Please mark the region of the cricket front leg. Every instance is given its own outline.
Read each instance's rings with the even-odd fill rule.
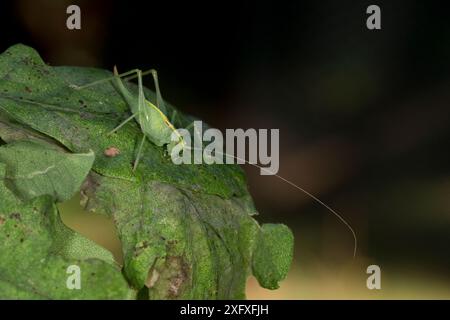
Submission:
[[[127,123],[133,119],[137,116],[137,113],[132,114],[131,116],[121,123],[107,134],[108,135],[110,135],[114,133],[124,126]]]

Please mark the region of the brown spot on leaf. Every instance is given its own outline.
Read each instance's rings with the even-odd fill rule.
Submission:
[[[157,268],[156,265],[156,259],[149,271],[145,284],[149,288],[155,288],[155,290],[165,293],[166,298],[173,299],[179,297],[185,289],[185,287],[189,285],[190,281],[189,280],[190,268],[184,258],[179,256],[167,256],[163,265]]]
[[[169,284],[168,293],[170,298],[175,298],[179,296],[181,292],[182,285],[188,280],[188,275],[189,267],[182,257],[168,257],[168,263],[171,268],[175,268],[171,270],[176,270],[169,279]]]
[[[0,216],[0,226],[4,224],[6,220],[3,216]]]
[[[23,220],[21,218],[21,217],[20,213],[14,212],[15,213],[11,213],[10,216],[11,218],[19,221]]]
[[[104,155],[108,157],[115,157],[119,155],[120,154],[120,150],[118,148],[114,147],[110,147],[108,148],[104,151]]]

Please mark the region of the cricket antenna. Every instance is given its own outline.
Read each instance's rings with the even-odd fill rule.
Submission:
[[[338,213],[332,208],[314,195],[303,188],[300,187],[292,182],[277,174],[273,174],[278,178],[304,193],[305,194],[319,204],[325,208],[335,216],[348,228],[351,233],[353,237],[354,242],[353,251],[353,256],[354,260],[356,258],[357,246],[358,245],[356,233],[349,223]],[[262,166],[254,165],[264,171],[265,168],[261,167]],[[271,172],[268,169],[267,172]]]
[[[273,172],[266,168],[256,164],[240,158],[229,154],[216,151],[217,154],[224,156],[231,157],[238,160],[243,161],[248,164],[258,168],[263,171],[269,174],[269,175],[273,175],[300,191],[312,199],[317,203],[326,209],[341,221],[347,228],[351,232],[353,239],[354,243],[353,248],[353,259],[355,259],[357,250],[358,244],[356,233],[352,227],[343,216],[317,197],[303,188],[299,186],[291,181]],[[202,151],[202,148],[195,148],[185,146],[186,149],[194,150],[198,150]]]
[[[269,174],[275,176],[303,193],[325,208],[335,216],[348,228],[351,233],[353,237],[354,242],[353,251],[353,259],[356,259],[357,245],[358,245],[356,233],[349,223],[344,219],[342,215],[341,215],[328,205],[317,197],[303,188],[299,186],[291,181],[263,167],[253,163],[251,163],[243,159],[239,159],[245,161],[248,164],[252,165]]]

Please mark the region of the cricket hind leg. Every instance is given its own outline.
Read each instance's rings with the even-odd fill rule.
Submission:
[[[140,160],[142,154],[143,146],[144,148],[144,144],[146,137],[144,133],[139,146],[137,155],[133,165],[133,173],[136,170]]]
[[[145,98],[143,90],[142,77],[142,71],[138,69],[135,70],[138,78],[138,109],[136,113],[134,113],[128,118],[113,130],[112,132],[114,132],[118,130],[124,125],[128,122],[130,121],[137,116],[144,107],[145,105]],[[141,157],[146,137],[145,133],[143,131],[143,135],[141,141],[139,145],[137,154],[133,166],[133,172],[136,171],[138,165]],[[115,71],[116,75],[117,73],[116,68]]]
[[[145,103],[145,98],[143,90],[142,77],[142,72],[141,70],[137,70],[138,84],[138,112],[140,112],[140,110],[143,110]],[[143,136],[139,146],[138,151],[133,167],[133,172],[136,170],[140,160],[146,137],[145,133],[143,131]]]
[[[141,70],[137,69],[134,69],[124,74],[126,74],[132,72],[136,72],[138,76],[139,93],[138,96],[138,105],[137,110],[131,106],[132,101],[130,100],[133,99],[129,97],[127,92],[125,88],[120,80],[119,81],[116,85],[117,85],[119,89],[124,95],[125,100],[130,104],[130,108],[132,111],[132,115],[129,117],[115,128],[107,135],[109,135],[117,131],[127,123],[136,117],[140,111],[141,110],[143,109],[145,102],[145,98],[143,93],[142,82]],[[114,71],[115,77],[121,77],[118,73],[116,68],[114,66]],[[139,123],[139,118],[138,121]]]
[[[141,78],[147,75],[151,74],[153,77],[155,89],[156,97],[156,105],[158,109],[162,111],[166,116],[167,114],[167,109],[163,100],[159,85],[158,76],[157,71],[154,69],[150,69],[140,73],[136,71],[136,74],[132,75],[124,75],[127,76],[123,79],[126,81],[132,80],[132,79],[141,77]]]
[[[79,86],[77,85],[72,85],[71,87],[77,90],[79,90],[100,84],[113,80],[116,78],[124,78],[125,82],[131,80],[135,78],[141,78],[140,81],[142,81],[142,77],[147,75],[152,74],[154,82],[156,95],[156,100],[157,108],[167,115],[167,109],[163,100],[159,86],[157,71],[154,69],[150,69],[143,72],[139,69],[133,69],[129,71],[119,74],[117,72],[116,66],[114,66],[114,76],[109,77]]]
[[[144,108],[145,102],[145,97],[143,92],[142,77],[142,71],[138,69],[135,69],[119,75],[116,68],[114,68],[114,72],[115,76],[112,79],[115,79],[115,77],[119,77],[120,78],[121,76],[135,72],[137,74],[138,78],[138,85],[139,89],[138,98],[138,108],[139,109],[135,110],[131,108],[133,112],[132,115],[125,120],[116,127],[111,131],[107,134],[109,135],[117,131],[121,128],[127,123],[138,116],[138,113]],[[120,82],[118,85],[124,89],[121,90],[125,91],[126,90]],[[103,78],[101,81],[105,81]],[[111,80],[111,79],[108,79],[108,81]],[[126,98],[125,96],[125,100],[127,100]],[[99,83],[98,81],[97,84]]]
[[[109,77],[91,82],[80,86],[76,85],[71,85],[72,88],[77,90],[81,90],[90,87],[107,82],[111,81],[117,78],[121,78],[129,76],[133,74],[136,74],[131,77],[126,78],[123,80],[127,80],[129,78],[135,78],[140,70],[138,69],[133,69],[123,73],[119,74],[117,73],[117,69],[115,65],[114,67],[114,75]]]
[[[160,91],[158,78],[157,71],[154,69],[150,70],[150,71],[153,77],[155,87],[156,95],[156,101],[158,109],[160,109],[165,115],[167,111],[167,110]]]

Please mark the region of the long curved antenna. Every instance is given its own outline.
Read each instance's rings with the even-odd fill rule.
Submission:
[[[335,216],[348,228],[351,233],[353,237],[354,242],[353,253],[353,257],[355,260],[357,251],[358,243],[356,233],[349,223],[336,211],[324,202],[314,195],[291,181],[271,171],[266,168],[250,162],[244,159],[232,155],[226,154],[228,153],[217,152],[219,155],[231,157],[238,160],[244,161],[244,162],[260,169],[268,173],[277,177],[286,183],[297,189],[306,195],[325,208]],[[186,146],[186,149],[197,150],[204,151],[200,148],[194,148]]]

